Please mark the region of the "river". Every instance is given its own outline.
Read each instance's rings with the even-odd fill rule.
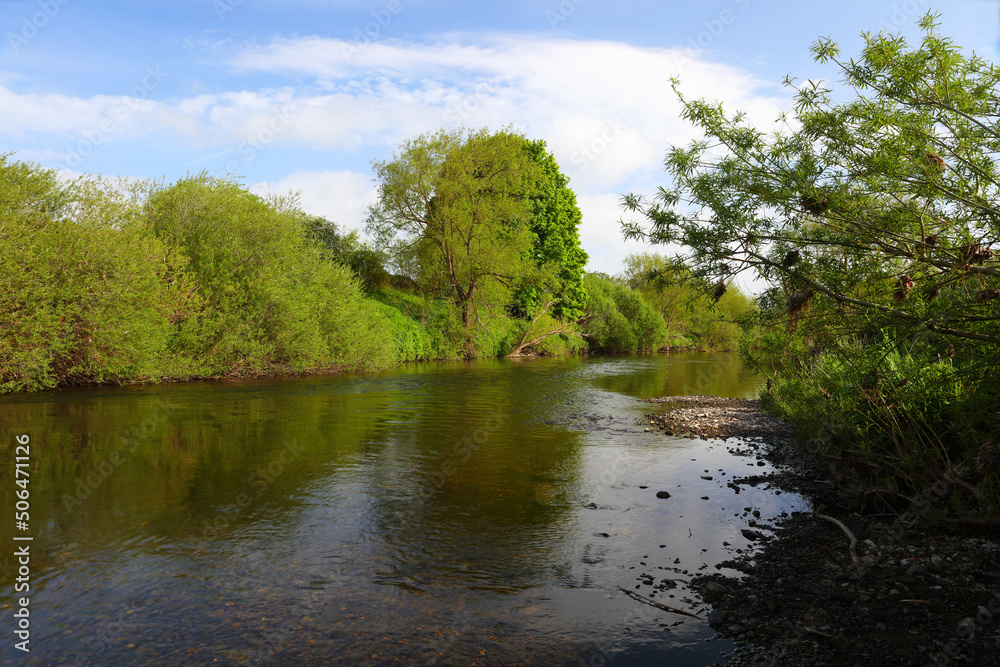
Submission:
[[[15,435],[30,435],[30,522],[26,532],[16,531],[12,516],[1,522],[4,664],[114,665],[187,664],[694,665],[713,664],[734,648],[729,640],[715,639],[706,621],[660,611],[625,596],[618,587],[635,590],[640,576],[672,581],[654,599],[677,608],[706,614],[689,596],[685,582],[752,545],[739,532],[751,507],[766,517],[806,506],[800,497],[751,488],[738,495],[724,485],[733,475],[768,472],[755,458],[730,454],[726,443],[670,437],[646,429],[642,414],[664,410],[636,399],[665,395],[704,394],[753,398],[761,384],[731,355],[684,353],[639,357],[530,359],[416,364],[377,374],[90,388],[0,396],[3,497],[13,515]],[[25,595],[30,596],[30,654],[16,649],[14,609]],[[15,594],[15,545],[31,544],[29,591]]]

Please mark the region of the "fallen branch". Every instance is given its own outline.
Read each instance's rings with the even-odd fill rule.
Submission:
[[[806,633],[822,637],[828,639],[833,639],[834,635],[809,627],[804,626],[802,629]]]
[[[849,552],[855,569],[860,570],[861,564],[856,552],[858,540],[847,526],[837,519],[817,512],[813,514],[817,518],[829,521],[840,528],[850,540]]]
[[[1000,528],[1000,518],[952,518],[942,517],[942,520],[946,523],[957,525],[962,525],[983,527]]]
[[[667,606],[645,597],[626,589],[619,587],[619,589],[631,597],[642,602],[666,611],[691,617],[701,619],[697,615],[678,609]]]

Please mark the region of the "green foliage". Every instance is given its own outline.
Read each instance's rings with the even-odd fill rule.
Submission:
[[[587,256],[579,247],[578,228],[581,216],[573,194],[544,142],[532,142],[508,130],[492,133],[485,131],[444,130],[403,143],[391,161],[374,162],[380,201],[369,209],[367,229],[399,272],[415,279],[422,293],[449,298],[457,306],[465,333],[465,355],[519,352],[524,345],[523,334],[544,322],[553,324],[546,336],[561,335],[565,323],[557,320],[577,317],[583,298],[581,275]],[[532,320],[531,325],[510,323],[510,316]]]
[[[403,143],[393,160],[374,162],[379,191],[379,203],[369,209],[368,229],[397,259],[397,265],[416,258],[419,282],[429,294],[449,294],[461,312],[469,357],[475,354],[473,325],[483,326],[488,315],[505,309],[514,286],[525,283],[536,268],[524,260],[532,244],[528,227],[531,211],[529,198],[534,192],[540,169],[525,150],[522,138],[504,131],[493,135],[482,129],[463,137],[461,131],[441,131]]]
[[[639,293],[598,274],[585,274],[584,281],[587,297],[585,321],[583,332],[592,351],[619,353],[628,352],[648,352],[657,351],[667,336],[666,328],[662,317]]]
[[[172,321],[185,311],[189,285],[181,273],[184,261],[163,244],[144,231],[131,200],[138,187],[123,184],[123,190],[97,181],[81,180],[66,187],[58,182],[55,171],[24,163],[9,163],[6,156],[0,156],[0,255],[0,391],[36,390],[69,383],[120,382],[134,378],[149,379],[172,365],[165,349]]]
[[[697,347],[708,350],[735,350],[741,334],[741,325],[748,327],[755,310],[753,302],[732,283],[718,299],[708,293],[703,281],[697,278],[685,264],[658,254],[642,253],[629,255],[625,261],[623,280],[630,288],[639,292],[663,317],[668,332],[663,347]]]
[[[374,293],[374,298],[403,317],[405,321],[391,313],[391,326],[399,351],[398,357],[400,361],[461,358],[464,335],[458,309],[448,301],[389,287]],[[414,335],[420,338],[420,344],[408,342]]]
[[[230,181],[201,176],[181,180],[169,188],[155,193],[148,202],[151,230],[168,244],[179,249],[189,259],[189,271],[197,284],[204,306],[183,342],[215,373],[230,371],[257,372],[276,370],[303,371],[329,365],[352,367],[386,366],[391,346],[384,331],[376,325],[376,305],[365,301],[347,268],[324,261],[318,249],[302,235],[301,213],[282,200],[266,201]]]
[[[761,396],[767,408],[800,425],[800,436],[831,442],[833,448],[849,453],[853,460],[863,465],[878,483],[909,495],[933,483],[938,472],[966,463],[968,471],[978,469],[984,435],[995,429],[995,414],[1000,402],[1000,394],[995,383],[968,382],[968,375],[959,371],[951,359],[943,356],[928,363],[924,354],[897,350],[884,340],[881,344],[845,342],[822,354],[811,365],[789,369],[774,378]],[[998,509],[998,499],[983,497],[976,500],[984,508]]]
[[[856,451],[893,452],[894,461],[918,478],[920,460],[939,462],[963,456],[998,431],[996,403],[989,403],[1000,367],[1000,169],[1000,139],[996,111],[1000,103],[1000,69],[976,55],[967,56],[936,31],[936,17],[928,13],[919,23],[926,33],[920,45],[912,48],[900,35],[866,35],[860,58],[842,61],[837,44],[821,39],[813,49],[818,61],[836,63],[856,97],[843,103],[818,81],[795,87],[795,108],[783,131],[769,135],[749,125],[742,114],[727,115],[719,104],[682,99],[683,116],[707,135],[687,148],[671,148],[665,161],[676,187],[661,190],[651,202],[637,195],[625,195],[623,205],[645,221],[623,223],[626,236],[687,247],[687,262],[699,276],[726,277],[734,267],[751,267],[772,286],[760,299],[760,318],[773,330],[740,346],[760,366],[769,354],[777,357],[775,405],[803,427],[826,417],[844,425],[839,445]],[[892,400],[870,400],[860,393],[838,394],[825,378],[837,378],[856,388],[855,373],[882,378],[905,373]],[[814,399],[821,388],[832,398]],[[927,460],[931,447],[941,455]]]
[[[303,214],[286,199],[262,200],[232,182],[202,176],[183,179],[167,189],[151,182],[113,182],[84,178],[64,186],[53,171],[14,161],[0,155],[0,243],[6,249],[0,258],[0,391],[32,390],[79,383],[155,381],[159,378],[383,367],[399,358],[428,354],[431,343],[416,344],[385,323],[399,321],[380,304],[364,297],[349,269],[330,260],[330,252],[307,240],[302,227]]]
[[[336,224],[322,217],[308,216],[302,221],[307,237],[326,251],[332,261],[349,268],[356,277],[361,281],[366,293],[370,294],[376,290],[387,287],[392,278],[384,266],[385,260],[384,255],[369,245],[361,241],[357,231],[353,230],[345,234],[339,231]]]
[[[552,297],[558,300],[550,312],[555,318],[573,321],[581,315],[586,296],[583,286],[583,272],[588,260],[586,252],[580,247],[579,226],[582,221],[582,214],[577,206],[575,194],[568,186],[568,178],[562,174],[553,155],[547,151],[545,142],[524,140],[526,149],[541,169],[537,192],[532,198],[532,213],[530,228],[533,237],[532,258],[540,268],[552,265],[556,267],[557,275],[553,283]],[[522,307],[526,314],[536,313],[541,306],[543,298],[536,287],[530,286]],[[558,327],[558,322],[552,321],[553,327]]]

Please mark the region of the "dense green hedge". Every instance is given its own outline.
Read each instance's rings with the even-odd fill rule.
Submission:
[[[584,332],[591,350],[602,352],[655,352],[668,337],[663,317],[637,292],[598,274],[586,274],[583,284],[587,292],[586,312],[587,316]]]
[[[32,390],[77,383],[145,381],[177,377],[386,367],[400,357],[380,304],[365,297],[348,269],[324,258],[318,246],[308,241],[302,231],[301,212],[281,200],[265,201],[230,181],[201,176],[184,179],[165,189],[150,183],[106,183],[88,179],[61,185],[55,172],[0,157],[0,276],[0,390]]]
[[[290,198],[261,198],[234,181],[201,175],[184,178],[168,186],[148,181],[103,181],[89,177],[63,184],[55,172],[0,156],[0,317],[0,391],[35,390],[75,384],[148,382],[166,379],[384,368],[403,361],[508,355],[528,340],[531,352],[549,354],[653,351],[669,339],[662,316],[639,291],[601,276],[586,276],[587,315],[580,325],[541,311],[531,317],[485,306],[472,308],[470,328],[464,327],[459,306],[406,276],[388,274],[379,253],[329,221],[305,215]]]

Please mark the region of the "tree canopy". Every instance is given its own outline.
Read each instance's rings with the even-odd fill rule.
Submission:
[[[666,162],[675,187],[661,188],[651,202],[633,193],[622,198],[626,210],[643,215],[645,222],[623,222],[626,237],[687,246],[693,266],[703,275],[724,277],[750,267],[777,287],[769,296],[780,301],[791,318],[812,303],[833,329],[891,327],[917,335],[941,347],[984,343],[993,348],[1000,342],[1000,273],[994,253],[1000,231],[1000,192],[996,159],[1000,138],[996,122],[1000,101],[996,91],[1000,70],[976,56],[966,57],[948,40],[936,33],[932,15],[920,22],[927,33],[920,47],[912,50],[899,35],[867,35],[861,60],[843,60],[835,43],[821,39],[813,48],[818,61],[838,64],[857,98],[847,103],[833,102],[832,91],[813,81],[796,88],[794,119],[785,118],[788,130],[769,136],[748,124],[743,114],[727,115],[717,103],[683,100],[683,116],[703,130],[707,139],[669,151]]]
[[[751,125],[743,113],[729,114],[717,103],[681,98],[684,118],[704,132],[704,139],[668,151],[665,163],[673,182],[649,199],[633,193],[623,196],[623,209],[638,218],[622,222],[625,236],[685,247],[685,261],[708,284],[751,268],[770,285],[759,300],[772,330],[761,337],[757,351],[782,358],[778,377],[790,378],[799,367],[801,383],[781,394],[803,420],[853,439],[865,452],[906,441],[920,466],[924,452],[952,460],[969,455],[986,434],[995,434],[996,371],[1000,369],[1000,185],[999,68],[974,54],[967,55],[937,31],[936,16],[929,13],[919,21],[925,37],[915,48],[898,35],[868,33],[859,59],[845,59],[831,39],[821,39],[812,47],[817,62],[837,65],[854,98],[845,100],[821,82],[785,80],[794,91],[794,111],[779,119],[782,129],[768,134]]]
[[[583,284],[583,274],[589,255],[580,247],[579,228],[583,216],[577,205],[575,194],[568,186],[568,178],[562,174],[553,155],[547,151],[545,142],[541,140],[531,141],[525,140],[525,147],[542,170],[542,177],[536,193],[532,198],[532,218],[530,227],[533,238],[532,256],[540,267],[553,263],[558,267],[553,296],[558,300],[552,311],[553,315],[569,320],[575,320],[581,315],[586,296]],[[536,296],[538,302],[544,297]]]
[[[400,270],[411,274],[426,292],[448,295],[459,308],[470,346],[474,327],[486,329],[511,309],[536,320],[540,310],[575,319],[583,303],[582,270],[587,256],[579,247],[577,228],[581,217],[574,196],[544,142],[531,142],[508,129],[493,133],[483,129],[473,131],[455,130],[426,134],[401,144],[393,159],[373,162],[380,199],[368,211],[367,230]]]

